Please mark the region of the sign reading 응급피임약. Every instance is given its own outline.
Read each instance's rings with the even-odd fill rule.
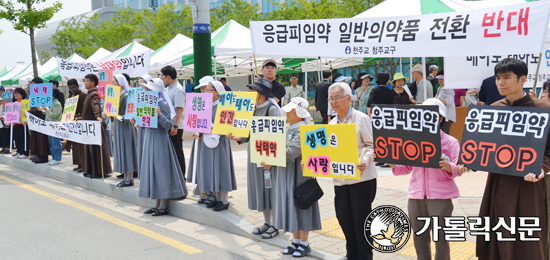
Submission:
[[[254,112],[257,94],[256,92],[222,92],[219,96],[218,102],[219,101],[214,122],[212,133],[216,134],[225,135],[231,132],[233,136],[248,137],[250,132],[250,118],[253,116]]]
[[[21,108],[21,104],[18,102],[13,102],[11,103],[7,103],[5,104],[4,117],[4,123],[8,124],[13,123],[18,123],[20,122],[20,118],[21,112],[20,113]]]
[[[104,113],[105,113],[109,116],[117,117],[119,113],[119,109],[121,91],[121,87],[112,85],[107,85],[105,96],[104,109]]]
[[[263,162],[270,165],[286,167],[286,131],[285,127],[286,121],[286,117],[261,117],[253,116],[251,118],[250,131],[250,162],[259,164]]]
[[[156,107],[158,107],[159,95],[159,91],[145,91],[139,92],[136,96],[137,101],[136,110],[136,115],[134,118],[138,126],[146,128],[158,128],[158,117]]]
[[[441,148],[441,139],[439,125],[439,115],[437,106],[391,105],[376,105],[371,108],[371,114],[373,129],[374,151],[377,156],[376,162],[414,166],[432,168],[441,168],[439,164],[442,153]]]
[[[51,107],[53,104],[53,83],[43,83],[39,84],[31,84],[30,87],[30,98],[29,96],[30,107],[39,107],[43,105],[47,107]]]
[[[508,106],[504,107],[494,106],[476,106],[469,106],[465,124],[458,163],[463,164],[469,169],[480,170],[519,177],[523,177],[529,173],[540,174],[543,161],[548,132],[550,116],[547,108],[523,107]]]
[[[184,123],[184,131],[193,132],[203,133],[207,134],[211,133],[212,105],[213,93],[188,93],[186,96],[186,105]]]
[[[136,115],[137,97],[138,96],[140,92],[144,92],[146,90],[140,87],[135,87],[137,88],[130,88],[128,92],[127,100],[126,111],[124,115],[124,119],[129,120],[134,117],[135,119]]]
[[[360,172],[356,167],[359,162],[356,128],[356,124],[340,124],[336,125],[300,125],[300,131],[303,166],[303,176],[322,177],[352,179],[360,179]]]
[[[102,69],[98,71],[98,94],[100,98],[103,98],[105,96],[106,90],[106,86],[109,84],[111,84],[111,80],[113,77],[113,71],[109,69]]]
[[[27,118],[25,112],[29,111],[30,109],[30,105],[29,100],[22,100],[21,103],[21,122],[26,122],[27,120]]]
[[[76,111],[79,95],[75,96],[66,100],[62,117],[62,122],[69,121],[73,121],[76,113]]]

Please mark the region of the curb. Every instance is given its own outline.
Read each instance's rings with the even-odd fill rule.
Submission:
[[[0,164],[4,164],[37,174],[41,174],[46,177],[67,183],[78,187],[96,192],[117,199],[148,208],[154,206],[154,200],[138,197],[138,186],[119,188],[115,187],[119,182],[107,179],[103,181],[100,179],[93,179],[87,178],[70,170],[65,169],[58,166],[44,165],[37,165],[28,160],[19,160],[12,157],[10,153],[0,157]],[[244,237],[267,243],[282,248],[286,248],[289,244],[289,236],[281,234],[277,237],[270,239],[262,239],[258,236],[253,235],[250,231],[255,227],[252,224],[227,210],[217,212],[200,206],[195,200],[187,199],[182,200],[169,200],[170,215],[197,223],[202,224]],[[343,257],[318,250],[312,249],[310,256],[321,259],[342,259]],[[190,190],[188,196],[193,196]]]

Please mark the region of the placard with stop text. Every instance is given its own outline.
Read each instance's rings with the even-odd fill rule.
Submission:
[[[113,71],[109,69],[102,69],[98,71],[98,94],[100,98],[104,98],[106,91],[106,86],[112,82],[113,75]]]
[[[230,133],[235,136],[248,137],[250,132],[250,118],[253,116],[254,112],[257,94],[256,92],[222,92],[219,96],[218,102],[219,101],[214,122],[212,133],[223,135]]]
[[[30,107],[39,107],[43,105],[47,107],[53,106],[53,83],[41,83],[39,84],[31,84],[30,87],[30,95],[29,97]]]
[[[188,93],[186,96],[186,104],[184,122],[184,131],[193,132],[203,133],[207,134],[211,133],[212,123],[212,105],[213,93]]]
[[[263,162],[270,165],[286,167],[286,130],[285,126],[286,122],[286,117],[261,117],[253,116],[251,117],[250,132],[250,162],[259,164]]]
[[[17,102],[13,102],[11,103],[7,103],[5,104],[4,113],[4,123],[8,124],[13,123],[19,123],[20,121],[21,111],[20,113],[21,107],[21,103]]]
[[[27,120],[27,118],[25,112],[29,111],[30,109],[30,104],[29,100],[22,100],[21,103],[21,112],[20,121],[22,122],[26,122]]]
[[[69,121],[73,121],[76,113],[76,110],[78,102],[79,95],[75,96],[66,100],[62,117],[62,122]]]
[[[137,95],[138,97],[139,93],[143,92],[146,90],[140,87],[135,87],[137,88],[130,88],[128,92],[126,108],[124,119],[129,120],[134,117],[136,117]]]
[[[139,92],[136,96],[137,101],[136,104],[136,115],[134,118],[138,126],[146,128],[158,128],[158,115],[156,109],[158,107],[159,95],[159,91],[145,91]]]
[[[469,169],[486,171],[496,173],[522,177],[529,173],[540,174],[545,152],[546,141],[548,137],[548,121],[550,116],[547,108],[521,107],[470,106],[467,114],[458,163],[463,164]]]
[[[109,116],[117,117],[119,113],[119,109],[121,91],[121,87],[112,85],[107,85],[106,88],[104,107],[103,112],[105,113]]]
[[[442,155],[441,148],[441,142],[438,107],[437,106],[399,105],[376,105],[371,108],[371,114],[373,130],[373,137],[376,157],[376,162],[413,166],[432,168],[440,168],[439,163]]]
[[[340,124],[336,125],[300,125],[300,132],[303,167],[303,176],[336,178],[351,179],[360,179],[360,172],[356,167],[359,162],[356,128],[356,124]]]

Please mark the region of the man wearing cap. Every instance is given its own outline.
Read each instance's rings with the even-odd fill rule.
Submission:
[[[306,93],[302,87],[302,86],[297,85],[298,81],[298,77],[293,77],[290,79],[291,85],[286,92],[286,94],[284,100],[285,105],[291,102],[291,99],[295,97],[301,97],[307,100],[307,96]]]
[[[331,81],[332,73],[329,71],[323,71],[323,79],[321,82],[317,83],[316,88],[315,101],[316,111],[320,112],[322,117],[322,124],[327,124],[328,122],[328,114],[327,116],[328,108],[328,89],[331,84],[330,79]]]
[[[272,93],[280,108],[281,106],[281,101],[285,95],[286,91],[284,85],[275,79],[277,71],[276,63],[275,60],[271,59],[267,59],[263,62],[261,70],[264,77],[266,79],[270,81],[272,85],[271,93]]]
[[[166,92],[176,112],[176,115],[173,119],[173,126],[170,132],[170,138],[175,149],[182,172],[185,176],[185,158],[182,145],[182,140],[184,124],[183,116],[184,112],[185,104],[185,92],[182,86],[177,80],[177,73],[174,67],[169,65],[161,68],[161,78],[163,82],[166,86]]]
[[[431,98],[434,96],[432,84],[428,81],[425,80],[423,74],[423,68],[421,64],[416,64],[411,70],[411,74],[414,79],[416,83],[417,91],[416,99],[418,103],[422,103],[429,98]]]

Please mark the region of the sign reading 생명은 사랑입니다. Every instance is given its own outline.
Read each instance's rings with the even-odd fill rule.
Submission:
[[[103,111],[109,116],[117,117],[119,113],[120,99],[121,91],[121,87],[112,85],[107,85],[105,96],[104,109]]]
[[[540,174],[548,135],[548,121],[550,116],[547,108],[523,107],[470,106],[467,114],[458,163],[463,164],[469,169],[486,171],[496,173],[522,177],[529,173]]]
[[[371,109],[371,114],[373,129],[373,136],[375,151],[377,157],[376,161],[386,163],[413,166],[432,168],[440,168],[439,162],[442,155],[439,122],[440,118],[437,106],[393,105],[374,105]]]
[[[264,162],[268,165],[270,165],[286,167],[286,131],[285,127],[286,121],[286,117],[259,117],[255,116],[251,117],[250,134],[250,162],[260,164]]]
[[[108,69],[102,69],[98,71],[98,82],[99,80],[98,89],[98,94],[100,98],[103,98],[105,96],[106,90],[106,86],[109,84],[111,84],[113,76],[113,71]]]
[[[186,96],[186,105],[184,123],[184,131],[189,132],[203,133],[207,134],[211,133],[212,123],[211,121],[212,117],[212,105],[213,93],[188,93]]]
[[[219,96],[218,102],[219,101],[214,122],[214,126],[212,132],[214,134],[226,135],[231,132],[233,136],[248,137],[250,132],[250,119],[254,114],[257,92],[222,92]]]
[[[339,124],[337,125],[300,125],[300,131],[302,159],[304,165],[303,170],[303,176],[320,177],[354,179],[360,179],[360,172],[356,167],[359,162],[356,128],[356,124]]]

